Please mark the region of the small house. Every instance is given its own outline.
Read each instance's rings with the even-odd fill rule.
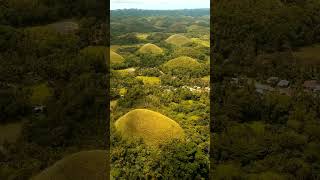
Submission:
[[[316,80],[308,80],[303,83],[303,87],[307,90],[313,91],[315,92],[319,92],[320,90],[320,83]]]
[[[40,105],[36,106],[33,107],[33,112],[37,113],[41,113],[45,111],[46,110],[46,106]]]
[[[272,85],[276,85],[279,81],[279,78],[277,77],[271,77],[267,79],[267,83]]]
[[[285,88],[289,86],[289,81],[285,80],[280,80],[277,85],[278,87]]]
[[[274,91],[274,88],[268,85],[257,83],[255,83],[256,92],[263,94],[265,92],[270,92]]]

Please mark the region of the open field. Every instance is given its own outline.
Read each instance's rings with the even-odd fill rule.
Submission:
[[[318,44],[311,46],[307,46],[302,48],[297,51],[296,51],[293,53],[295,58],[296,58],[297,62],[303,64],[316,65],[320,65],[320,44]]]
[[[149,35],[148,33],[138,33],[136,34],[137,38],[138,38],[142,40],[146,40]]]
[[[161,83],[160,78],[156,77],[141,76],[137,76],[136,78],[143,81],[144,85],[160,85]]]

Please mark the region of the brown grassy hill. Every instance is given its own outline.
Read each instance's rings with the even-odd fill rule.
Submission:
[[[184,135],[183,129],[173,120],[157,112],[146,109],[136,109],[129,112],[120,118],[115,122],[115,126],[117,130],[121,133],[124,138],[132,138],[130,137],[142,138],[146,144],[151,145],[158,145],[166,142],[172,139],[176,138],[181,139]]]
[[[195,59],[186,56],[183,56],[170,60],[163,65],[164,68],[168,70],[171,70],[179,68],[183,68],[192,70],[193,69],[200,68],[201,64]]]
[[[176,34],[171,36],[166,40],[166,42],[177,46],[181,46],[188,43],[193,42],[190,39],[182,35]]]
[[[123,63],[125,59],[120,55],[117,53],[113,51],[110,51],[110,63],[113,64],[119,64]]]
[[[141,53],[148,54],[146,53],[153,54],[162,54],[163,52],[163,50],[159,47],[156,45],[149,43],[144,45],[137,51],[140,53]]]

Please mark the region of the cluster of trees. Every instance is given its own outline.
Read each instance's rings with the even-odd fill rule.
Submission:
[[[94,0],[77,0],[71,2],[67,0],[60,0],[56,1],[52,0],[26,0],[22,1],[16,0],[2,0],[0,6],[0,24],[12,25],[13,26],[30,26],[40,24],[50,23],[61,19],[79,17],[96,17],[100,19],[104,19],[105,15],[106,2],[102,1]]]
[[[106,60],[104,55],[106,51],[106,36],[105,7],[102,1],[53,1],[49,0],[29,1],[9,1],[5,0],[0,3],[0,108],[0,124],[20,121],[23,125],[21,136],[14,142],[1,144],[0,157],[0,179],[28,179],[54,163],[68,153],[76,152],[87,149],[100,148],[105,148],[106,116],[105,110],[107,106],[106,96],[107,82],[107,73]],[[51,94],[42,104],[46,110],[39,113],[32,111],[34,104],[30,101],[33,91],[31,87],[43,83],[47,84]],[[62,21],[70,18],[80,26],[78,30],[69,34],[62,33],[47,25],[53,23]],[[86,51],[86,47],[102,47],[102,51]]]
[[[245,88],[236,90],[232,88],[220,88],[220,91],[215,91],[216,95],[214,107],[214,115],[213,140],[211,156],[213,161],[212,167],[213,173],[211,174],[219,179],[228,178],[235,176],[232,172],[236,169],[238,176],[245,179],[252,176],[257,177],[267,177],[266,172],[272,177],[283,177],[279,179],[315,179],[319,178],[319,152],[316,150],[319,145],[319,130],[320,126],[319,111],[319,98],[303,92],[298,93],[292,97],[275,93],[266,94],[262,96],[256,92],[253,87],[247,87]]]
[[[320,17],[318,12],[320,7],[319,1],[288,1],[274,0],[270,1],[262,0],[252,1],[248,0],[234,1],[236,0],[226,1],[222,0],[217,3],[212,10],[213,20],[213,27],[211,31],[214,47],[212,75],[211,79],[212,83],[213,104],[211,106],[213,120],[211,126],[212,139],[211,150],[211,175],[213,179],[319,179],[319,140],[320,119],[319,108],[319,95],[303,91],[301,87],[301,81],[318,77],[316,69],[320,68],[314,64],[312,68],[297,63],[292,53],[297,48],[319,42],[319,27]],[[256,92],[254,85],[246,85],[242,87],[232,86],[227,79],[231,77],[238,77],[245,76],[260,81],[271,76],[277,76],[290,80],[292,93],[290,96],[273,92],[261,94]]]

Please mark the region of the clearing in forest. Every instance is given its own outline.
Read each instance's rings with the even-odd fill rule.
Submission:
[[[320,63],[320,44],[316,44],[318,45],[308,46],[304,47],[300,49],[300,50],[293,53],[294,57],[296,58],[298,63],[313,65],[319,65]]]
[[[144,85],[160,85],[161,81],[159,77],[155,77],[141,76],[137,76],[136,78],[143,81]]]

